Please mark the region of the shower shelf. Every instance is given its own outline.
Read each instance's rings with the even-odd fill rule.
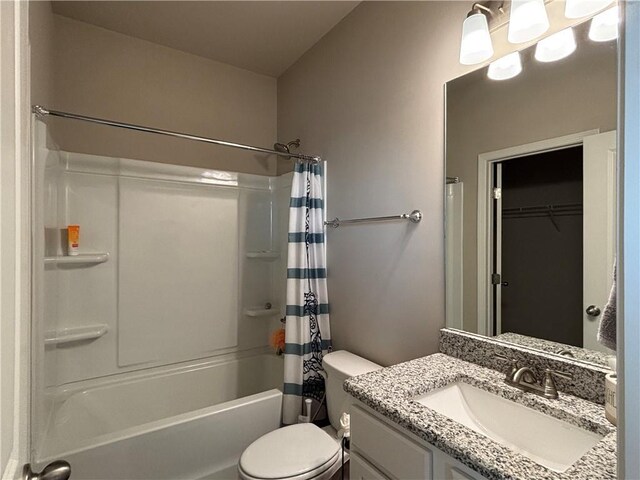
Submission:
[[[244,311],[245,315],[251,317],[267,317],[280,315],[280,310],[277,306],[273,306],[271,309],[259,308],[249,308]]]
[[[108,261],[109,257],[109,253],[96,253],[92,254],[82,254],[70,256],[53,256],[44,258],[44,264],[66,264],[70,265],[73,264],[77,265],[86,264],[88,265],[104,263]]]
[[[252,251],[246,253],[246,257],[253,259],[274,260],[280,258],[280,252],[272,251]]]
[[[90,325],[92,326],[74,327],[66,328],[61,330],[47,333],[44,340],[45,345],[56,345],[72,343],[87,340],[91,340],[99,338],[105,335],[108,331],[108,326],[105,324]]]

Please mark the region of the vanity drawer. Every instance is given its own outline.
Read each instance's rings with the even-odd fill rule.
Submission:
[[[448,480],[475,480],[474,477],[469,476],[460,469],[455,467],[451,467],[446,470],[447,474],[445,478]]]
[[[403,480],[422,479],[432,479],[432,452],[410,439],[395,429],[379,420],[359,407],[355,406],[351,410],[351,434],[352,450],[392,477]]]
[[[438,450],[436,450],[434,462],[434,477],[443,480],[487,480],[483,477],[458,461]]]
[[[349,476],[350,480],[387,480],[389,479],[356,453],[351,453],[349,463]]]

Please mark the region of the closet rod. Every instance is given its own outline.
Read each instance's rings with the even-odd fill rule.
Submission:
[[[502,211],[503,213],[507,213],[515,212],[519,213],[540,212],[546,212],[550,210],[554,212],[569,211],[577,210],[582,211],[583,207],[583,203],[567,203],[565,204],[559,204],[537,205],[517,207],[503,208]]]
[[[197,141],[229,147],[276,155],[317,163],[322,161],[321,157],[294,153],[290,153],[259,147],[210,138],[154,128],[114,121],[54,110],[50,110],[40,105],[33,105],[32,112],[38,117],[53,116],[78,120],[104,125],[126,129],[180,138],[188,140]]]

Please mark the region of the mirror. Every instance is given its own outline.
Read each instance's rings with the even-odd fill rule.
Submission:
[[[520,52],[522,67],[520,74],[507,80],[490,80],[485,67],[446,83],[446,173],[445,202],[447,327],[460,329],[602,365],[613,352],[596,341],[597,332],[612,285],[615,257],[616,203],[617,41],[597,42],[588,39],[589,21],[574,27],[577,48],[569,57],[546,64],[535,59],[535,45]]]

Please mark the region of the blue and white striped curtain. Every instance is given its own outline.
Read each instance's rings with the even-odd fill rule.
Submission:
[[[328,298],[326,278],[326,254],[324,241],[323,208],[323,165],[300,161],[295,167],[289,213],[286,324],[284,362],[283,424],[297,423],[304,399],[311,397],[313,414],[319,408],[325,391],[322,363],[322,358],[331,348]]]

